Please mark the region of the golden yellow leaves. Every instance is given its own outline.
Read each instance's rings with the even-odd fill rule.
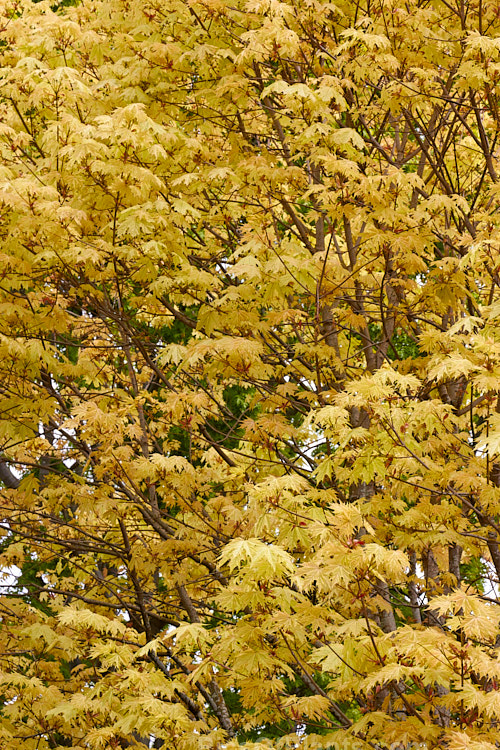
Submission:
[[[228,566],[230,572],[237,570],[242,578],[258,582],[258,581],[279,580],[293,572],[294,568],[293,557],[275,545],[268,545],[257,539],[234,539],[225,546],[220,558],[220,563]]]
[[[496,659],[498,554],[498,218],[496,213],[498,20],[492,5],[469,2],[466,17],[445,4],[383,2],[380,7],[315,2],[113,2],[84,2],[55,14],[45,2],[5,14],[2,53],[0,288],[0,458],[11,488],[3,493],[2,564],[20,578],[2,601],[3,741],[27,748],[64,745],[110,748],[153,736],[176,750],[248,747],[352,748],[356,743],[486,748],[497,732]],[[27,732],[13,735],[16,721]]]

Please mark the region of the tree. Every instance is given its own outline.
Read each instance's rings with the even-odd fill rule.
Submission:
[[[498,215],[500,26],[497,4],[488,0],[423,0],[366,2],[173,0],[84,0],[75,4],[3,0],[1,15],[1,166],[0,471],[2,507],[1,748],[60,748],[164,747],[185,750],[216,748],[434,748],[490,750],[498,746],[500,519],[500,267]]]

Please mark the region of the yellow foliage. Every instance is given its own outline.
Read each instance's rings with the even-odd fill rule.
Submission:
[[[163,747],[175,750],[420,749],[490,750],[500,743],[500,662],[500,262],[499,175],[500,19],[495,2],[272,0],[0,0],[0,576],[0,749]]]

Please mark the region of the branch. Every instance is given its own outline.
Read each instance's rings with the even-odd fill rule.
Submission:
[[[7,488],[12,489],[16,489],[19,487],[20,481],[14,474],[6,462],[5,458],[0,458],[0,480],[4,483]]]

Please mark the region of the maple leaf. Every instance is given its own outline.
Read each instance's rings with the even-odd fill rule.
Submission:
[[[496,3],[390,2],[255,0],[167,0],[64,0],[57,3],[4,0],[0,8],[0,488],[1,504],[0,744],[15,748],[151,746],[188,750],[285,749],[450,747],[489,750],[499,743],[498,595],[500,576],[500,440],[499,131],[500,19]]]

